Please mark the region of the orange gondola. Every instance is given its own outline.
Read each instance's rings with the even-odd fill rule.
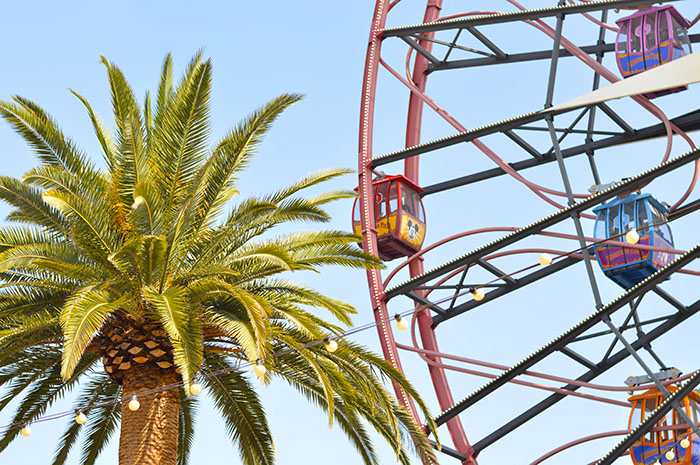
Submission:
[[[425,230],[426,224],[424,208],[419,194],[423,190],[402,175],[380,177],[373,180],[373,192],[375,216],[375,226],[377,233],[379,257],[384,260],[390,260],[401,257],[409,256],[419,251],[425,238]],[[355,234],[361,235],[360,210],[359,199],[356,199],[353,211],[353,230]]]
[[[685,421],[680,418],[676,410],[672,409],[649,431],[629,448],[630,456],[635,465],[667,464],[700,465],[700,440],[696,434],[689,434],[691,429],[684,427]],[[633,403],[632,411],[629,420],[629,429],[635,428],[653,411],[664,401],[663,394],[657,389],[651,389],[643,393],[630,397],[629,401]],[[698,405],[700,401],[700,394],[694,391],[690,395],[683,399],[680,403],[686,414],[697,424],[698,418]],[[678,388],[674,386],[667,386],[668,391],[673,392]],[[681,442],[684,438],[688,438],[688,442]],[[688,447],[683,447],[684,443]]]

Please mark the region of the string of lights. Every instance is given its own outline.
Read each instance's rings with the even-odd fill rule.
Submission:
[[[537,264],[530,265],[502,276],[498,276],[487,282],[471,288],[468,291],[475,300],[479,301],[483,299],[485,295],[483,288],[487,287],[500,281],[538,267],[550,265],[554,261],[581,252],[585,249],[606,243],[612,240],[619,240],[624,236],[626,242],[632,245],[637,244],[640,238],[639,233],[634,227],[627,231],[617,235],[612,236],[595,241],[566,253],[557,255],[553,257],[548,253],[544,253],[540,254]],[[668,224],[669,220],[654,222],[650,223],[644,228],[649,230],[663,224]],[[462,291],[455,296],[460,296],[466,294]]]
[[[408,329],[409,323],[405,317],[427,309],[427,305],[417,305],[412,308],[395,314],[393,318],[375,321],[351,328],[339,335],[333,337],[329,336],[276,352],[264,358],[259,358],[254,362],[244,362],[231,367],[199,374],[190,384],[188,390],[188,395],[196,395],[202,392],[202,387],[198,380],[211,378],[234,371],[252,367],[254,374],[261,380],[267,372],[264,362],[295,352],[315,347],[323,344],[325,349],[331,354],[339,348],[338,339],[345,339],[350,336],[384,324],[389,324],[394,318],[398,330],[402,331]],[[475,300],[479,301],[483,299],[485,294],[482,288],[486,287],[494,283],[519,274],[536,267],[549,265],[555,260],[575,254],[593,246],[600,245],[612,240],[620,239],[623,235],[629,244],[636,244],[639,240],[639,233],[634,227],[624,233],[595,241],[585,246],[553,257],[547,253],[543,253],[539,256],[538,263],[524,267],[458,294],[460,296],[470,292]],[[93,409],[123,403],[119,397],[112,400],[94,403],[80,408],[63,411],[33,419],[31,422],[15,422],[0,427],[0,434],[19,427],[22,436],[28,437],[32,432],[30,424],[47,422],[75,415],[76,424],[84,424],[87,420],[87,414]],[[173,389],[185,388],[185,383],[181,381],[137,393],[130,397],[127,407],[134,412],[140,408],[139,398],[144,397]],[[682,447],[687,448],[691,442],[685,437],[678,442]],[[453,295],[436,301],[436,305],[457,297]],[[665,453],[672,454],[676,443],[672,443]],[[649,229],[669,221],[648,224]],[[695,431],[696,427],[688,435]]]

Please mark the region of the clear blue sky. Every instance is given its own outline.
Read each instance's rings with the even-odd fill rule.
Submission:
[[[374,1],[364,0],[352,2],[284,1],[257,2],[177,1],[68,1],[60,2],[3,2],[0,6],[3,27],[0,31],[0,99],[19,94],[38,101],[57,118],[65,131],[90,152],[99,153],[83,108],[67,89],[80,91],[106,120],[110,113],[107,82],[100,54],[120,65],[139,95],[155,87],[162,59],[171,50],[177,69],[182,69],[195,51],[202,47],[215,64],[212,110],[214,138],[260,104],[285,91],[303,92],[307,99],[288,111],[273,129],[240,187],[244,195],[259,195],[317,169],[335,166],[357,167],[358,116],[364,58]],[[594,307],[581,265],[438,328],[443,351],[505,364],[515,363],[591,313]],[[467,127],[472,128],[542,108],[548,64],[538,63],[431,75],[428,92]],[[512,179],[503,178],[427,198],[428,244],[459,231],[488,226],[524,226],[554,211]],[[326,417],[285,386],[274,384],[261,390],[274,432],[279,465],[314,463],[355,464],[360,460],[339,431],[327,428]],[[573,399],[564,402],[481,455],[481,463],[528,463],[557,445],[583,435],[625,428],[628,413],[618,407],[601,407]],[[469,438],[477,439],[544,396],[521,387],[508,387],[462,416]],[[384,72],[380,74],[375,155],[401,148],[408,93]],[[204,401],[198,419],[198,430],[191,463],[240,463],[212,406]],[[610,150],[598,159],[606,182],[635,174],[659,163],[665,143],[654,141]],[[357,324],[372,321],[364,273],[333,270],[328,275],[295,277],[358,307]],[[35,426],[32,437],[18,440],[0,455],[0,463],[47,464],[64,427],[63,420]],[[471,146],[463,145],[422,162],[421,181],[428,184],[493,166]],[[19,176],[36,162],[23,142],[4,124],[0,125],[0,160],[2,173]],[[654,346],[668,364],[689,372],[699,366],[680,354],[690,352],[679,341],[695,337],[693,320]],[[591,72],[570,58],[563,63],[555,103],[590,91]],[[503,44],[514,48],[551,47],[551,41],[521,25],[504,30],[493,29]],[[403,356],[410,377],[438,414],[425,366],[411,355]],[[687,170],[648,188],[664,201],[673,202],[682,192],[690,175]],[[698,89],[657,100],[671,117],[689,111],[698,100]],[[429,256],[426,263],[428,269],[501,234],[466,240]],[[565,32],[580,45],[595,43],[597,28],[579,17],[567,19]],[[392,25],[420,23],[424,2],[402,0]],[[444,0],[446,14],[468,9],[514,10],[503,1],[479,2]],[[615,439],[569,453],[567,463],[589,463],[615,444]],[[584,159],[567,162],[577,193],[593,184]],[[450,135],[455,131],[426,109],[424,140]],[[697,234],[688,218],[674,227],[677,248],[687,249],[695,245]],[[554,165],[525,173],[531,179],[559,190],[563,186]],[[486,381],[463,375],[450,375],[456,399],[463,397]],[[579,373],[565,359],[549,360],[537,369],[570,377]],[[402,73],[406,48],[396,40],[385,44],[386,57]],[[655,124],[655,120],[624,101],[614,105],[637,125]],[[692,278],[675,278],[667,287],[688,303],[694,294]],[[350,201],[334,206],[331,227],[350,229]],[[612,385],[641,370],[629,363],[600,380]],[[486,139],[508,162],[521,158],[512,144]],[[537,260],[536,255],[498,261],[499,266],[508,271]],[[575,244],[537,239],[528,242],[529,246],[574,250]],[[598,273],[606,303],[622,292]],[[116,465],[116,444],[113,440],[98,464]],[[357,339],[379,351],[374,331],[358,334]],[[666,312],[652,296],[643,307],[649,314]],[[690,19],[698,13],[688,0],[677,6]],[[351,175],[329,187],[353,188],[357,182]],[[522,0],[530,8],[553,5],[554,1]],[[687,145],[676,139],[673,154],[685,153]],[[392,312],[411,308],[408,302],[392,303]],[[391,451],[382,448],[384,463],[394,463]],[[11,411],[0,413],[0,424],[7,424]],[[66,410],[71,403],[62,401],[54,410]],[[392,165],[385,171],[397,174],[402,166]],[[567,223],[557,229],[568,233],[574,229]],[[398,335],[402,342],[409,343],[408,334]],[[77,453],[68,462],[77,463]]]

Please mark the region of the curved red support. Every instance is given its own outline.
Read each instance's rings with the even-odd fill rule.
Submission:
[[[534,461],[529,465],[537,465],[551,457],[567,449],[580,444],[594,440],[607,437],[613,436],[617,436],[629,434],[630,430],[619,430],[609,432],[601,433],[585,437],[571,442],[557,448]]]
[[[423,101],[416,93],[412,92],[409,97],[406,133],[405,146],[410,147],[420,144]],[[432,380],[440,408],[444,410],[455,404],[449,386],[444,369],[438,366],[429,365],[428,369]],[[467,459],[462,463],[476,465],[472,447],[468,441],[460,419],[455,417],[446,424],[456,450],[466,455]],[[439,351],[437,340],[432,324],[432,317],[429,310],[418,311],[417,319],[423,344],[426,349]],[[418,91],[423,94],[425,90],[427,78],[426,70],[428,65],[427,59],[419,55],[415,59],[413,73],[413,82]],[[404,166],[405,176],[419,186],[419,157],[413,157],[406,160]],[[423,23],[434,22],[439,16],[443,0],[428,0]],[[423,263],[419,260],[413,260],[409,265],[409,272],[411,277],[417,276],[423,273]],[[419,44],[429,52],[432,48],[432,41],[420,40]],[[425,34],[429,39],[433,37],[433,33]],[[439,362],[439,358],[435,358],[434,362]]]
[[[567,378],[530,371],[524,371],[523,375],[574,385],[591,389],[614,392],[625,392],[644,391],[654,388],[655,384],[650,384],[631,386],[612,386],[589,383]],[[415,352],[419,354],[437,356],[469,364],[505,371],[512,367],[468,358],[450,354],[433,352],[417,347],[408,346],[401,344],[396,344],[399,349]],[[674,379],[666,380],[661,382],[664,386],[673,385],[680,383],[688,379],[697,373],[697,370]],[[624,406],[631,406],[631,403],[624,403]]]
[[[529,465],[538,465],[549,458],[565,450],[577,445],[594,440],[606,437],[624,435],[628,434],[633,430],[620,430],[601,433],[584,437],[568,443],[561,446],[540,457]],[[676,424],[660,427],[652,427],[649,431],[653,432],[686,429],[690,428],[688,424]],[[599,461],[595,461],[588,465],[596,464]],[[628,455],[628,451],[620,456]]]
[[[541,384],[524,381],[517,379],[511,379],[508,383],[539,389],[546,391],[600,402],[629,408],[633,407],[631,403],[603,397],[582,393],[575,391],[562,388],[557,388]],[[498,375],[470,369],[434,362],[428,356],[444,356],[444,354],[410,347],[400,344],[396,344],[400,349],[417,352],[419,355],[428,365],[476,376],[492,379],[496,378]]]
[[[378,0],[375,7],[366,56],[361,106],[359,139],[358,168],[359,180],[358,184],[360,208],[360,219],[362,227],[363,249],[378,257],[377,235],[374,226],[374,204],[372,200],[372,174],[371,170],[372,154],[372,141],[377,74],[377,69],[382,40],[380,35],[386,21],[386,16],[390,5],[387,0]],[[403,373],[386,305],[383,298],[384,290],[379,270],[367,270],[367,276],[370,292],[370,297],[384,358]],[[394,389],[400,404],[409,411],[418,424],[422,424],[412,400],[398,385],[394,384]]]

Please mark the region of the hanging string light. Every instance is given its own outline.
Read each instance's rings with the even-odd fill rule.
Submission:
[[[471,288],[470,291],[474,300],[476,301],[480,301],[484,298],[485,294],[482,288]]]
[[[631,228],[625,235],[625,239],[628,243],[633,244],[637,244],[640,238],[636,228]]]
[[[196,379],[190,384],[189,391],[191,395],[196,395],[202,392],[202,388],[201,386]]]
[[[267,370],[263,363],[263,359],[257,359],[255,365],[253,369],[254,373],[256,374],[258,378],[262,378],[265,374]]]
[[[400,314],[396,314],[395,316],[397,329],[400,331],[404,331],[404,330],[408,329],[409,325],[408,321],[403,318],[402,318]]]
[[[128,404],[128,408],[132,411],[137,411],[140,407],[140,403],[138,400],[136,395],[133,395],[130,400]]]
[[[338,348],[338,344],[335,340],[328,337],[327,336],[324,340],[324,346],[326,350],[330,353],[334,353]]]
[[[32,431],[30,426],[27,424],[25,424],[21,429],[21,434],[23,437],[27,437],[31,435]]]
[[[690,437],[697,428],[697,426],[690,432],[685,434],[680,440],[667,445],[666,447],[659,451],[657,458],[653,463],[653,465],[661,465],[662,461],[661,458],[662,456],[669,462],[674,460],[676,456],[674,449],[679,445],[685,449],[689,448],[691,445]]]
[[[542,253],[539,257],[539,264],[543,266],[546,266],[552,263],[552,257],[550,254],[546,253]]]
[[[80,425],[84,424],[87,420],[87,418],[86,414],[79,410],[77,410],[76,413],[75,419],[76,423]]]

